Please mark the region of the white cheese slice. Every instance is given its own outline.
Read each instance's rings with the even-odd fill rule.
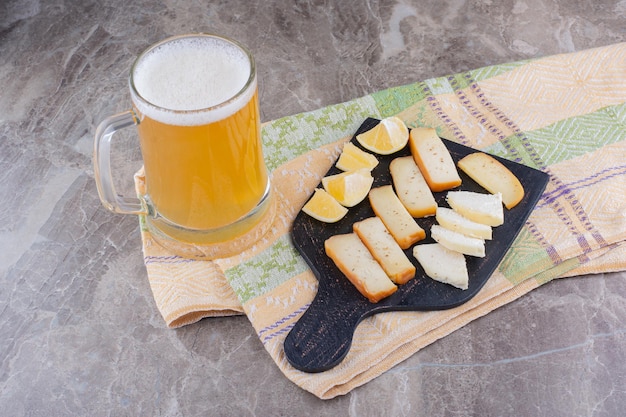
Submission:
[[[451,208],[465,217],[476,222],[495,227],[504,224],[504,212],[502,202],[502,196],[500,193],[494,194],[486,194],[467,191],[449,191],[447,195],[446,199]]]
[[[431,237],[437,242],[449,249],[464,254],[477,257],[485,257],[485,249],[484,240],[467,236],[461,233],[450,230],[438,225],[433,225],[431,228]]]
[[[436,219],[439,224],[447,229],[461,233],[467,236],[488,240],[492,240],[492,230],[491,226],[475,222],[463,216],[457,212],[449,208],[443,207],[438,207],[436,210]]]
[[[427,276],[437,281],[452,285],[463,290],[468,289],[469,279],[465,258],[463,254],[448,249],[442,245],[437,243],[431,244],[422,244],[416,245],[413,249],[413,254],[424,270]]]

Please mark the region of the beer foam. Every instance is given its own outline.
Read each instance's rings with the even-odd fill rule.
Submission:
[[[250,78],[251,65],[247,54],[237,46],[219,38],[201,36],[176,39],[162,44],[147,52],[134,67],[132,77],[134,86],[133,101],[138,111],[144,115],[167,124],[178,125],[199,125],[213,122],[226,118],[240,109],[249,101],[256,89],[256,78],[245,92],[231,101],[228,101],[242,90]],[[142,99],[137,99],[137,93]]]

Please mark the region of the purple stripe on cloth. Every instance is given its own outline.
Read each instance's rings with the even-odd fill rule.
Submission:
[[[584,226],[586,231],[590,233],[596,242],[605,247],[607,243],[600,233],[593,227],[579,201],[575,196],[574,191],[583,188],[593,186],[616,177],[626,175],[626,165],[623,165],[604,169],[597,173],[577,180],[569,184],[560,182],[559,186],[549,192],[545,193],[537,207],[540,207],[556,205],[557,200],[562,200],[571,201],[572,207],[577,207],[576,212],[579,219]],[[570,224],[565,224],[571,225],[570,232],[578,234],[578,230]],[[581,246],[584,251],[588,249],[584,246]],[[557,213],[564,210],[560,209]],[[583,242],[579,241],[579,244]]]
[[[471,78],[471,74],[468,73],[465,78],[471,81],[469,85],[471,90],[479,101],[481,105],[488,109],[491,114],[495,116],[497,120],[498,120],[513,131],[516,131],[515,123],[511,120],[500,110],[491,103],[486,97],[484,92],[480,88],[479,84]],[[518,127],[517,131],[519,131]]]
[[[553,245],[549,244],[541,232],[533,222],[527,221],[526,225],[528,229],[531,234],[541,246],[545,248],[546,252],[554,265],[559,264],[563,261]]]
[[[262,339],[262,343],[266,343],[276,337],[289,332],[295,325],[295,323],[293,323],[283,328],[276,332],[270,334],[266,336]]]
[[[423,90],[426,94],[426,98],[427,102],[435,114],[444,122],[447,127],[449,127],[457,141],[462,144],[467,145],[469,143],[466,136],[464,135],[462,131],[443,110],[436,97],[428,87],[429,86],[424,86],[424,90]]]
[[[568,185],[562,184],[548,193],[544,194],[541,205],[551,204],[555,200],[566,194],[578,189],[579,189],[594,185],[621,175],[626,175],[626,165],[607,168],[593,175],[575,181]]]
[[[578,235],[580,236],[577,236],[577,241],[579,245],[583,250],[583,253],[588,253],[592,251],[587,240],[582,235]]]
[[[552,261],[554,265],[556,265],[562,263],[563,261],[561,257],[558,253],[553,245],[549,245],[546,249],[546,252]]]
[[[283,333],[290,330],[295,324],[294,323],[279,330],[275,332],[270,333],[265,336],[263,335],[274,330],[278,328],[289,321],[297,317],[307,310],[311,303],[308,303],[293,312],[270,325],[265,327],[261,329],[258,333],[259,338],[264,342],[266,342]]]
[[[532,151],[532,147],[530,146],[530,142],[522,132],[520,128],[490,101],[489,101],[477,82],[473,80],[469,72],[465,76],[468,81],[471,91],[483,107],[484,107],[502,123],[509,128],[514,135],[522,144],[527,152],[531,150],[534,157],[532,160],[537,167],[545,168],[545,165],[536,152]],[[516,147],[507,138],[511,135],[507,135],[503,133],[497,136],[500,142],[505,148],[512,161],[519,163],[523,162]]]
[[[507,135],[500,129],[492,123],[489,120],[482,111],[472,104],[466,93],[466,90],[460,86],[456,78],[451,76],[448,80],[456,95],[463,107],[467,109],[470,115],[476,119],[480,125],[484,126],[486,130],[498,138],[501,143],[506,139]],[[470,91],[478,98],[480,103],[490,111],[494,109],[485,106],[487,102],[484,98],[484,94],[479,98],[477,93],[481,92],[476,90],[478,86],[475,82],[471,83],[471,75],[468,73],[464,76],[466,80],[470,81]],[[473,84],[474,88],[471,87]]]

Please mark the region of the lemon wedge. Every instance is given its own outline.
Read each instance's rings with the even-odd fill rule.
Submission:
[[[330,223],[334,223],[342,219],[347,213],[349,210],[340,204],[329,194],[324,190],[318,187],[308,202],[303,206],[302,211],[314,218],[323,222]]]
[[[322,184],[325,190],[341,204],[345,207],[353,207],[366,198],[373,183],[373,177],[369,169],[362,168],[357,170],[344,172],[338,174],[327,176],[322,179]]]
[[[378,165],[378,159],[373,155],[362,150],[352,143],[350,142],[345,143],[341,154],[335,166],[343,171],[351,171],[363,168],[369,169],[370,171]]]
[[[409,139],[409,132],[407,126],[400,118],[393,116],[381,120],[380,123],[373,128],[361,134],[356,136],[357,141],[366,149],[381,155],[388,155],[398,151],[405,147]]]

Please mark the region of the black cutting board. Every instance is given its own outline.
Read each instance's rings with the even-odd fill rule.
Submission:
[[[427,276],[412,254],[412,247],[404,251],[417,268],[416,277],[400,287],[394,294],[376,303],[369,302],[338,269],[330,258],[325,254],[324,241],[332,235],[350,233],[354,222],[374,216],[367,198],[349,211],[343,219],[333,224],[322,223],[301,211],[294,220],[291,237],[295,246],[311,268],[319,282],[317,294],[307,310],[291,330],[284,342],[284,350],[289,363],[297,369],[307,372],[320,372],[330,369],[340,363],[349,351],[355,329],[363,319],[377,313],[401,310],[419,311],[449,309],[465,303],[476,295],[499,265],[544,191],[548,181],[548,175],[538,170],[495,156],[516,175],[525,189],[525,196],[517,206],[510,210],[505,209],[505,220],[503,225],[493,228],[493,239],[485,243],[486,256],[482,258],[466,256],[469,278],[469,289],[463,290],[433,280]],[[408,144],[404,149],[391,155],[384,156],[376,155],[380,164],[372,171],[375,187],[393,183],[388,166],[395,157],[410,155]],[[478,151],[474,149],[443,139],[455,162],[467,155]],[[463,184],[455,189],[486,193],[484,189],[459,170]],[[359,128],[352,139],[353,144],[363,149],[354,137],[378,124],[380,120],[368,118]],[[433,242],[428,231],[435,221],[433,216],[416,221],[427,233],[427,238],[417,244]],[[434,193],[439,206],[448,207],[445,198],[447,192]],[[340,173],[339,169],[333,167],[326,175]]]

